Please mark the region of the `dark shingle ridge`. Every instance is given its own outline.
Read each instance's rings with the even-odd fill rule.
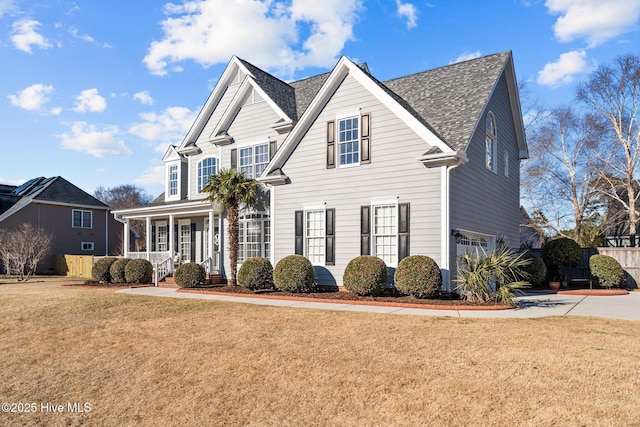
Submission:
[[[87,193],[63,178],[57,175],[56,177],[52,178],[44,185],[42,189],[32,195],[34,200],[50,201],[54,202],[101,207],[108,207],[108,206],[93,196]]]
[[[482,112],[511,52],[507,51],[478,58],[386,81],[383,84],[409,104],[425,122],[432,126],[449,146],[455,150],[464,150]]]

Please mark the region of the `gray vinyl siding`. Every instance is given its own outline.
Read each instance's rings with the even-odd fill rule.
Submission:
[[[223,115],[240,86],[240,84],[229,85],[225,91],[218,104],[212,113],[202,131],[196,140],[196,144],[200,147],[210,143],[208,141],[213,137],[212,133],[218,124]]]
[[[520,218],[519,211],[520,166],[519,153],[506,83],[504,74],[500,79],[484,113],[481,117],[466,152],[469,162],[451,171],[450,196],[450,224],[452,228],[467,230],[499,237],[504,236],[510,246],[518,247]],[[485,119],[488,111],[493,112],[496,121],[497,137],[497,174],[485,167]],[[504,152],[508,152],[509,160],[509,177],[504,176]]]
[[[360,254],[360,206],[371,205],[372,200],[383,198],[410,204],[410,255],[422,254],[430,256],[440,263],[441,254],[440,235],[440,168],[426,169],[416,158],[426,152],[430,147],[354,79],[348,76],[325,107],[282,168],[291,183],[275,187],[273,230],[275,238],[275,263],[284,257],[294,253],[294,211],[304,209],[305,205],[324,203],[327,209],[335,208],[335,266],[316,266],[317,283],[327,285],[342,285],[342,276],[347,263]],[[371,163],[352,167],[326,169],[326,122],[336,119],[336,115],[355,113],[371,113]]]

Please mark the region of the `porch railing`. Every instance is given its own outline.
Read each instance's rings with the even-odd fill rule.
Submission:
[[[170,274],[171,264],[172,266],[172,260],[170,256],[164,260],[160,262],[154,264],[154,284],[157,288],[159,282],[165,278]]]
[[[168,258],[171,258],[172,255],[170,251],[163,251],[161,252],[130,252],[127,254],[128,258],[135,259],[146,259],[154,265],[160,263],[164,261]]]
[[[207,275],[220,272],[220,252],[215,252],[213,257],[209,257],[201,262],[200,265],[204,268]]]

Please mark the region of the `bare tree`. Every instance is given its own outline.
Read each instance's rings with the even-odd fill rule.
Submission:
[[[0,239],[0,255],[4,262],[7,270],[7,274],[13,273],[19,276],[19,280],[26,281],[30,279],[36,272],[38,264],[50,251],[53,235],[42,230],[34,228],[31,224],[24,223],[17,229],[10,232],[2,231],[2,239]]]
[[[523,195],[531,206],[534,212],[538,212],[537,219],[541,228],[550,229],[556,234],[571,238],[580,243],[584,243],[583,235],[583,225],[597,207],[597,196],[596,185],[598,173],[596,158],[592,154],[598,151],[603,124],[592,115],[576,113],[572,108],[564,106],[554,109],[547,114],[543,123],[529,134],[530,160],[524,165],[522,181]],[[573,230],[569,234],[563,231],[572,226]]]
[[[594,72],[589,80],[578,87],[578,98],[593,111],[605,119],[608,125],[608,150],[601,152],[600,158],[602,165],[599,172],[599,186],[602,193],[619,205],[620,211],[627,219],[631,245],[636,246],[637,223],[640,218],[640,212],[636,204],[640,196],[636,182],[640,157],[640,127],[638,123],[638,113],[640,106],[640,57],[630,54],[617,57],[611,65],[602,65]]]
[[[110,188],[98,187],[94,192],[94,196],[114,210],[126,209],[136,207],[150,203],[152,201],[152,197],[148,195],[140,188],[133,185],[126,184]],[[146,242],[146,222],[135,220],[130,223],[131,228],[141,237],[138,241],[142,242]],[[120,246],[124,246],[123,240]]]

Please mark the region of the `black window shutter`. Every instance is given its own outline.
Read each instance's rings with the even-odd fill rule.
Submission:
[[[295,249],[294,253],[298,255],[304,255],[304,211],[300,210],[295,212]]]
[[[361,206],[361,251],[360,249],[361,255],[370,255],[370,236],[371,232],[370,227],[370,206]]]
[[[335,265],[335,209],[333,208],[331,209],[326,209],[326,227],[325,234],[326,242],[325,265]]]
[[[335,122],[330,120],[327,124],[327,136],[326,134],[327,142],[327,168],[335,168]]]
[[[410,227],[410,203],[401,203],[398,207],[399,211],[398,234],[398,263],[404,258],[410,255],[409,251],[410,247],[409,235]]]
[[[232,149],[230,153],[231,167],[231,169],[237,169],[237,149]]]
[[[277,149],[277,146],[276,141],[270,141],[269,146],[269,158],[270,160],[273,159]]]
[[[361,163],[370,163],[370,114],[363,114],[361,117],[361,136],[362,134],[361,143]]]

